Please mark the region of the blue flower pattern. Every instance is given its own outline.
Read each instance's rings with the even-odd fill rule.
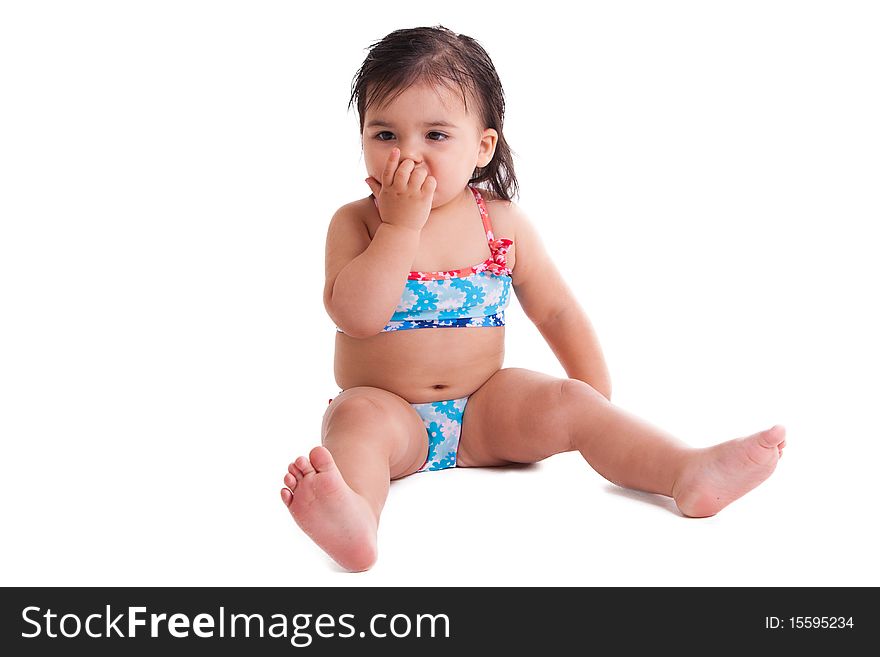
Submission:
[[[384,332],[417,328],[434,328],[468,326],[504,326],[504,311],[509,304],[512,280],[511,276],[480,272],[462,278],[427,280],[408,280],[400,302],[389,322],[384,328]]]
[[[425,463],[419,471],[432,471],[456,467],[456,457],[460,438],[463,415],[468,397],[458,399],[417,404],[411,404],[423,421],[428,437],[428,455]]]

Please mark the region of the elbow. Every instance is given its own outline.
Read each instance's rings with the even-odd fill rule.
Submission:
[[[381,328],[377,330],[374,327],[361,325],[356,323],[351,323],[343,325],[337,324],[338,328],[345,334],[350,337],[358,339],[366,339],[382,332]]]
[[[363,339],[371,337],[382,332],[385,325],[384,322],[380,324],[376,321],[360,316],[356,313],[351,313],[339,312],[333,306],[331,302],[325,304],[326,311],[338,329],[348,336],[357,339]]]
[[[610,402],[611,400],[612,386],[610,377],[606,371],[606,375],[604,376],[596,389]]]
[[[612,386],[610,376],[606,369],[602,376],[595,377],[595,380],[590,382],[590,385],[598,392],[610,402],[611,400]]]
[[[348,336],[353,338],[362,339],[368,338],[381,332],[384,326],[377,329],[371,324],[352,318],[348,318],[330,313],[331,318],[339,330]]]
[[[602,382],[590,382],[588,385],[596,392],[606,399],[607,401],[611,402],[611,389],[610,384],[605,384]]]
[[[604,397],[607,401],[611,402],[611,383],[609,377],[585,377],[580,379],[597,393]]]
[[[369,338],[382,332],[389,317],[378,317],[377,313],[368,311],[358,306],[357,302],[348,302],[336,299],[331,288],[324,295],[324,306],[327,313],[338,329],[350,337],[361,339]]]

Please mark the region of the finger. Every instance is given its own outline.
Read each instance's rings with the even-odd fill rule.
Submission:
[[[393,186],[400,191],[404,190],[408,184],[410,176],[416,164],[411,159],[404,159],[399,165],[395,174],[394,175],[394,181]]]
[[[415,190],[420,190],[428,174],[427,169],[424,167],[419,165],[414,168],[410,176],[409,183]]]
[[[389,186],[393,183],[395,171],[397,170],[399,160],[400,150],[396,147],[391,150],[382,175],[382,186]]]
[[[436,190],[437,185],[437,181],[435,177],[431,176],[427,176],[421,187],[422,193],[433,195]]]

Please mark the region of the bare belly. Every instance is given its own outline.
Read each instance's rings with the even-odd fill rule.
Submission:
[[[334,372],[336,381],[342,390],[358,386],[378,387],[393,392],[411,403],[421,403],[459,398],[471,394],[502,367],[504,355],[504,327],[416,329],[383,333],[363,339],[357,339],[340,332],[336,334]]]

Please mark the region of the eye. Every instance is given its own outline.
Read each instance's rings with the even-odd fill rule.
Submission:
[[[376,139],[380,141],[387,141],[391,139],[393,139],[393,133],[392,133],[388,131],[382,131],[375,136]],[[384,136],[389,136],[386,138],[382,136]]]
[[[443,133],[433,131],[428,133],[429,139],[436,141],[444,141],[448,139],[448,136]]]

